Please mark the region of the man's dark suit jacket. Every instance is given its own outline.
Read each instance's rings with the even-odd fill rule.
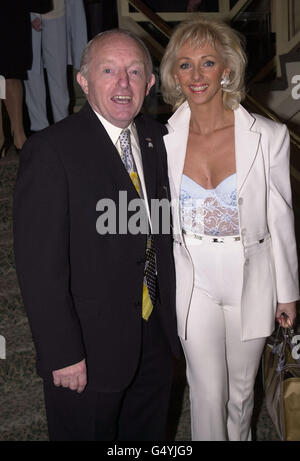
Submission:
[[[120,191],[127,191],[128,201],[138,197],[136,191],[115,147],[90,106],[87,102],[81,111],[29,138],[21,153],[20,166],[15,189],[14,212],[14,239],[16,267],[22,294],[37,351],[37,366],[39,374],[44,377],[51,375],[51,371],[77,363],[86,356],[89,388],[101,391],[117,391],[125,388],[130,382],[136,370],[140,353],[142,324],[141,311],[145,256],[146,235],[99,235],[96,230],[96,222],[100,213],[95,209],[99,199],[108,198],[118,204]],[[166,158],[162,136],[163,126],[148,117],[140,114],[135,121],[141,150],[148,200],[168,198],[169,189]],[[156,307],[165,336],[174,354],[178,355],[178,343],[175,310],[175,276],[171,234],[155,235],[160,301]]]

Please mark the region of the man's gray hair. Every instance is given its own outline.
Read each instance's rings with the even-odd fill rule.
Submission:
[[[136,35],[125,29],[113,29],[99,33],[93,39],[89,41],[84,50],[81,59],[80,68],[80,72],[86,79],[88,76],[89,67],[90,59],[90,52],[95,43],[102,39],[111,35],[121,35],[126,36],[130,38],[140,47],[143,52],[145,56],[145,60],[146,74],[147,82],[149,82],[153,71],[153,65],[151,56],[149,51],[147,47],[143,41]]]

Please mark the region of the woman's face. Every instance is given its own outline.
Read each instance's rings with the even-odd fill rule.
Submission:
[[[188,102],[191,108],[195,105],[200,105],[207,104],[215,98],[219,98],[222,103],[222,92],[220,82],[225,75],[229,76],[230,69],[225,66],[223,59],[219,51],[214,47],[208,43],[201,46],[192,45],[189,40],[177,51],[177,58],[175,64],[174,75],[176,82],[180,84],[182,91]]]

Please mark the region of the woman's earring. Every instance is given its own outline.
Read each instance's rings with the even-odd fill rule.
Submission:
[[[230,81],[228,76],[226,75],[224,76],[223,76],[221,81],[220,83],[222,88],[226,88],[229,85]]]
[[[180,84],[178,82],[176,85],[176,90],[179,96],[182,95],[182,89]]]

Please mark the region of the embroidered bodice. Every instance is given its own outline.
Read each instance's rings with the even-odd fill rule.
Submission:
[[[182,228],[186,231],[201,235],[226,236],[239,235],[239,221],[237,203],[236,174],[233,174],[224,179],[215,189],[206,189],[196,182],[187,176],[183,174],[182,178],[180,195],[181,221]]]

